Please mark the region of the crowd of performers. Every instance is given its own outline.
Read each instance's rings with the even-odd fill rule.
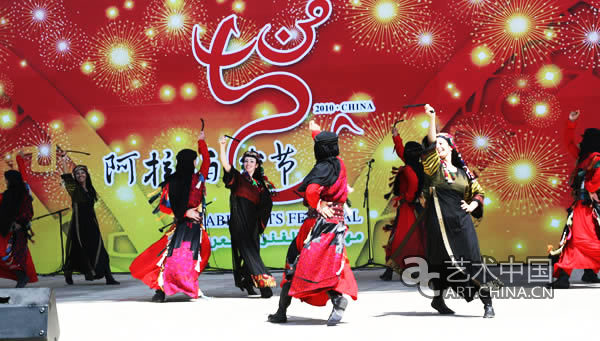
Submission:
[[[380,279],[390,281],[395,271],[399,273],[411,266],[404,261],[409,257],[422,257],[427,259],[433,293],[431,306],[441,314],[454,314],[444,301],[444,291],[450,288],[469,302],[478,296],[484,307],[484,318],[495,316],[490,292],[504,285],[488,270],[482,258],[475,226],[483,217],[484,191],[462,157],[452,136],[437,131],[435,110],[426,104],[425,111],[430,121],[428,133],[421,143],[410,141],[405,143],[394,126],[392,132],[395,150],[405,166],[395,169],[391,193],[396,213],[385,250],[387,267]],[[312,120],[309,126],[314,140],[315,164],[298,189],[307,209],[307,216],[287,252],[277,312],[268,316],[268,322],[283,323],[287,321],[286,313],[293,297],[312,305],[324,307],[330,299],[333,307],[327,325],[340,323],[348,303],[344,295],[356,300],[358,289],[346,252],[344,240],[348,227],[344,221],[348,195],[352,190],[347,182],[345,165],[339,154],[338,135],[322,129]],[[204,224],[206,185],[210,160],[203,130],[198,137],[198,150],[184,149],[178,152],[175,172],[167,176],[150,202],[159,201],[155,211],[173,216],[174,220],[164,235],[139,255],[130,266],[131,274],[155,291],[152,302],[165,302],[167,297],[181,292],[192,298],[204,296],[198,284],[198,277],[208,264],[211,246]],[[255,288],[259,288],[261,298],[271,298],[276,282],[260,257],[260,237],[267,227],[273,204],[274,186],[265,175],[260,154],[252,150],[243,154],[241,172],[227,160],[225,136],[219,140],[221,164],[224,170],[223,182],[230,191],[230,230],[234,285],[250,295],[257,295]],[[555,288],[568,288],[572,269],[585,269],[582,281],[599,284],[597,273],[600,269],[600,129],[586,129],[579,146],[575,142],[576,121],[580,115],[578,111],[570,114],[564,140],[569,151],[577,160],[571,179],[574,199],[558,249],[549,248],[557,280],[549,285]],[[120,284],[113,278],[94,209],[97,194],[86,166],[78,165],[69,171],[67,154],[59,150],[59,161],[62,167],[64,185],[72,201],[72,217],[67,236],[66,260],[63,268],[66,284],[73,285],[72,272],[83,273],[86,280],[105,278],[107,285]],[[0,277],[16,280],[19,288],[38,280],[28,247],[33,235],[30,227],[33,214],[32,196],[23,173],[13,169],[13,164],[9,161],[10,170],[4,173],[8,188],[0,195]],[[22,152],[15,158],[20,170],[25,170]],[[195,161],[199,154],[202,158],[200,170],[196,172]]]

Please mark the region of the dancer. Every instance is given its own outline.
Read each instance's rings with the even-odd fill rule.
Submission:
[[[436,127],[435,110],[427,104],[425,109],[430,121],[427,139],[429,144],[425,149],[422,159],[427,182],[430,186],[430,194],[427,200],[426,223],[426,253],[431,273],[439,273],[439,278],[431,279],[435,293],[431,306],[441,314],[453,314],[454,312],[445,305],[443,294],[445,289],[451,288],[470,302],[477,292],[484,305],[484,318],[491,318],[495,316],[489,289],[501,286],[501,282],[491,274],[482,262],[477,235],[471,217],[482,218],[484,193],[476,178],[470,171],[459,154],[452,137],[446,133],[437,134]]]
[[[72,216],[67,238],[65,264],[63,268],[65,280],[68,285],[73,285],[72,272],[78,272],[83,273],[88,281],[105,277],[107,285],[116,285],[120,284],[112,275],[109,262],[109,257],[104,246],[97,218],[94,209],[94,205],[97,200],[97,193],[92,183],[91,177],[85,165],[76,165],[70,173],[68,170],[66,152],[59,150],[58,155],[62,165],[62,178],[66,189],[72,200]]]
[[[558,289],[566,289],[570,287],[569,279],[573,269],[585,269],[582,281],[590,283],[600,283],[597,273],[600,269],[600,204],[597,193],[600,189],[600,129],[592,128],[586,129],[579,146],[575,144],[575,132],[577,120],[580,115],[580,111],[570,112],[564,136],[564,140],[569,151],[577,160],[577,165],[571,179],[571,186],[573,190],[574,202],[568,210],[569,214],[565,231],[559,250],[552,252],[556,256],[560,255],[558,261],[554,266],[554,277],[558,277],[557,281],[553,282],[551,286]]]
[[[320,127],[312,120],[309,125],[315,142],[314,151],[317,162],[300,186],[299,191],[304,194],[305,204],[309,207],[306,219],[303,223],[297,236],[288,249],[286,260],[286,268],[277,312],[268,316],[268,321],[274,323],[287,323],[286,312],[293,296],[314,306],[324,306],[330,298],[334,306],[327,322],[330,326],[339,323],[347,306],[347,300],[342,294],[346,294],[356,300],[358,291],[356,281],[350,267],[344,243],[347,227],[345,223],[343,206],[347,199],[349,188],[347,184],[345,165],[339,156],[338,138],[336,134],[331,132],[320,132]]]
[[[386,195],[386,200],[392,193],[395,197],[394,204],[397,208],[397,213],[391,231],[387,245],[384,246],[386,254],[386,271],[379,277],[385,281],[391,281],[393,270],[405,268],[404,259],[408,257],[423,257],[425,253],[424,248],[424,229],[416,217],[423,209],[419,201],[423,189],[424,179],[424,171],[420,159],[423,149],[421,144],[410,140],[405,146],[402,139],[399,135],[396,127],[394,125],[392,132],[396,152],[405,165],[396,172],[392,187],[392,191]],[[418,225],[413,227],[413,223]],[[408,232],[412,235],[407,236]]]
[[[33,213],[32,198],[30,194],[29,186],[25,182],[20,172],[12,169],[14,165],[8,160],[8,164],[11,169],[4,173],[7,188],[4,192],[0,194],[0,278],[12,279],[17,281],[16,288],[23,288],[28,283],[32,283],[38,280],[35,268],[28,246],[28,240],[32,239],[33,234],[31,230],[30,224]],[[24,171],[25,165],[23,158],[23,152],[19,151],[17,158],[19,170]]]
[[[164,236],[139,255],[131,264],[130,269],[132,276],[140,280],[155,291],[152,302],[165,302],[166,297],[181,292],[193,298],[203,295],[198,287],[198,277],[207,265],[211,250],[210,241],[203,225],[206,184],[210,162],[210,158],[203,130],[198,137],[198,153],[203,157],[200,171],[196,173],[194,163],[197,157],[197,153],[190,149],[183,149],[176,155],[177,163],[175,173],[167,177],[161,185],[160,200],[159,208],[161,212],[174,215],[175,222]]]
[[[260,289],[262,299],[272,297],[272,289],[276,284],[275,279],[266,268],[260,256],[260,236],[264,231],[269,220],[273,203],[271,198],[274,187],[264,175],[260,155],[255,151],[246,151],[242,157],[243,167],[242,174],[229,163],[225,149],[227,141],[224,137],[220,137],[220,160],[225,172],[223,179],[226,187],[231,190],[230,199],[230,213],[229,228],[231,240],[233,270],[235,285],[242,290],[247,290],[248,295],[255,295],[254,286]]]

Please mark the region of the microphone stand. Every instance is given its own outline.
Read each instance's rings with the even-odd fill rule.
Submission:
[[[59,222],[59,230],[61,249],[61,265],[59,269],[50,275],[59,273],[63,270],[65,263],[65,258],[64,243],[62,227],[62,212],[69,210],[71,208],[63,208],[63,209],[53,212],[47,214],[42,216],[37,217],[32,219],[31,222],[50,216],[52,216],[56,214],[58,214]]]
[[[366,208],[367,226],[367,241],[366,241],[368,249],[368,259],[366,263],[354,268],[363,268],[372,266],[376,266],[385,267],[385,265],[374,262],[374,258],[372,248],[371,227],[370,216],[369,187],[370,175],[372,168],[372,163],[375,161],[372,158],[368,163],[368,169],[366,178],[366,182],[364,194],[363,208]]]

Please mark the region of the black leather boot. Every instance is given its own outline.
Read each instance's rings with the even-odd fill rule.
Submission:
[[[152,302],[156,302],[161,303],[166,301],[166,296],[164,292],[164,291],[160,290],[156,290],[156,291],[152,298]]]
[[[559,271],[559,275],[558,279],[554,282],[553,282],[548,285],[550,288],[557,289],[567,289],[570,287],[569,276],[564,270],[560,269]]]
[[[269,298],[273,296],[273,293],[271,288],[270,287],[267,287],[263,288],[259,288],[259,289],[261,293],[261,298]]]
[[[448,307],[445,303],[445,301],[442,295],[440,295],[434,297],[431,303],[431,307],[438,311],[439,314],[444,315],[450,315],[456,313]]]
[[[291,286],[291,282],[289,281],[283,285],[280,296],[278,309],[276,313],[268,315],[268,322],[275,323],[287,323],[287,317],[286,315],[287,309],[291,303],[292,297],[288,295]]]
[[[29,278],[24,271],[20,270],[18,270],[16,271],[17,281],[16,288],[24,288],[27,283],[29,282]]]
[[[73,285],[72,272],[70,271],[66,271],[65,269],[64,273],[65,281],[68,285]]]
[[[245,281],[243,288],[244,289],[246,290],[249,296],[252,296],[257,295],[257,294],[254,289],[253,285],[251,281]]]
[[[342,318],[348,302],[346,298],[344,298],[342,294],[336,291],[331,290],[327,292],[329,296],[333,305],[333,308],[328,320],[327,323],[328,326],[333,326],[339,323]]]
[[[107,286],[108,285],[118,285],[121,283],[117,281],[116,281],[113,276],[111,272],[107,272],[105,276]]]
[[[392,279],[393,272],[392,268],[388,267],[387,266],[385,271],[381,276],[380,274],[380,279],[384,281],[391,281]]]
[[[583,282],[590,283],[600,283],[600,280],[595,272],[591,269],[586,269],[585,268],[584,273],[581,279]]]
[[[484,305],[484,313],[483,318],[493,318],[495,317],[495,313],[493,307],[491,303]]]

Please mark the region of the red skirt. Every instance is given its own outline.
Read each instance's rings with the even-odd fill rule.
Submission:
[[[562,252],[558,263],[554,264],[554,276],[558,277],[559,268],[563,270],[570,275],[573,269],[591,269],[595,272],[600,271],[600,241],[596,233],[591,207],[582,205],[579,201],[573,211],[573,223],[571,228],[572,236],[565,246]]]
[[[10,254],[7,254],[7,247],[13,232],[4,236],[0,235],[0,277],[17,281],[15,271],[20,270],[24,270],[29,279],[28,283],[33,283],[38,281],[36,270],[29,250],[27,246],[27,238],[24,233],[22,238],[18,238],[17,245],[12,245]],[[19,253],[23,253],[22,257],[16,257],[14,256]],[[5,261],[1,260],[6,257]]]
[[[332,243],[335,237],[335,233],[324,233],[320,235],[319,242],[313,240],[309,248],[303,248],[300,252],[300,256],[295,270],[289,295],[309,304],[316,306],[325,306],[329,298],[327,292],[331,289],[343,294],[346,294],[356,301],[358,290],[357,285],[348,260],[345,247],[344,246],[342,253],[336,253],[336,245]]]
[[[194,298],[197,298],[197,282],[198,276],[207,266],[211,251],[210,241],[206,232],[202,230],[202,235],[200,255],[201,258],[199,270],[201,271],[196,271],[192,253],[189,249],[189,243],[185,242],[182,246],[173,251],[173,255],[165,258],[163,263],[160,264],[161,260],[169,242],[168,233],[141,253],[132,263],[129,268],[132,276],[140,280],[150,288],[156,290],[163,290],[168,295],[172,295],[178,292],[182,292]],[[159,282],[159,277],[163,271],[163,281],[162,286]]]
[[[389,261],[396,251],[404,239],[407,233],[416,220],[414,209],[411,205],[405,202],[398,208],[395,222],[396,224],[389,241],[385,247],[386,261]],[[392,259],[394,267],[405,268],[404,259],[408,257],[425,257],[425,246],[424,228],[417,227],[401,251]]]

